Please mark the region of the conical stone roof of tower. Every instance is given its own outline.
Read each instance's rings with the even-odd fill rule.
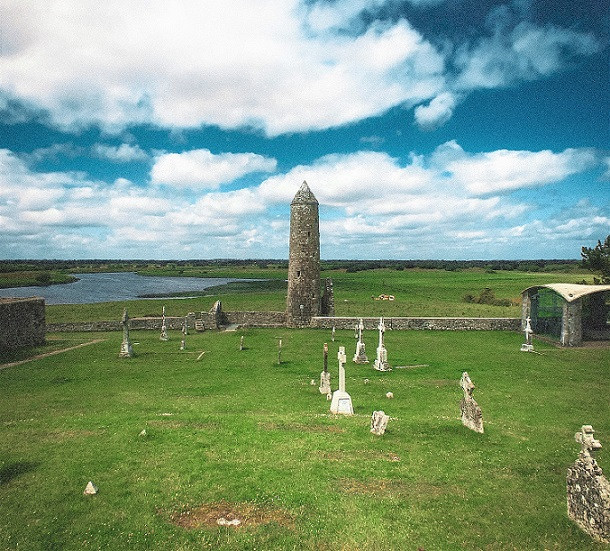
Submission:
[[[311,191],[306,181],[304,181],[296,194],[292,200],[291,204],[318,204],[317,199]]]

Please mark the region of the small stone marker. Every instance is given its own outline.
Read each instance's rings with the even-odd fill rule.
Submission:
[[[384,340],[385,326],[383,318],[381,316],[378,327],[379,331],[379,343],[377,349],[377,357],[374,363],[374,369],[381,371],[391,371],[392,368],[387,359],[387,351],[384,344]]]
[[[281,365],[281,359],[282,343],[282,339],[279,339],[278,346],[278,365]]]
[[[460,403],[462,424],[467,427],[476,432],[480,433],[484,432],[483,426],[482,411],[472,396],[475,386],[472,382],[467,372],[463,372],[460,385],[464,392],[464,396]]]
[[[332,326],[331,335],[331,339],[333,343],[335,340],[335,335],[336,329],[334,325]]]
[[[323,349],[323,370],[320,375],[320,380],[319,393],[328,395],[331,392],[330,381],[330,374],[328,371],[328,344],[324,342]]]
[[[126,307],[124,308],[123,317],[122,315],[121,323],[123,327],[123,338],[119,355],[120,358],[129,358],[133,357],[133,351],[131,342],[129,338],[129,319]]]
[[[147,432],[146,429],[143,429],[139,434],[140,437],[145,437],[147,436]]]
[[[165,306],[163,306],[162,311],[162,325],[160,337],[159,337],[161,341],[168,341],[169,339],[168,332],[167,334],[166,319]]]
[[[315,386],[315,384],[316,384],[314,379],[311,379],[310,384],[310,386]]]
[[[371,418],[371,423],[370,432],[376,435],[380,436],[384,434],[386,429],[389,418],[390,417],[383,412],[385,411],[374,411]]]
[[[359,318],[359,323],[356,328],[358,341],[357,341],[355,354],[353,358],[353,362],[357,364],[364,364],[369,363],[369,361],[365,351],[365,345],[362,338],[362,332],[364,328],[363,319]]]
[[[345,390],[345,364],[346,362],[345,347],[339,347],[338,357],[339,365],[339,389],[333,393],[330,409],[331,413],[338,414],[353,415],[353,408],[350,395]]]
[[[217,524],[220,526],[233,526],[238,527],[241,523],[242,522],[238,519],[228,520],[223,517],[222,517],[218,519],[217,520]]]
[[[390,399],[394,398],[394,396],[392,392],[387,392],[386,394],[386,398]]]
[[[240,341],[239,350],[242,351],[244,350],[244,337],[243,334],[240,338]]]
[[[532,335],[533,331],[531,327],[531,318],[528,316],[526,319],[526,325],[524,330],[525,334],[526,341],[521,347],[521,351],[529,352],[533,352],[534,348],[532,342]]]
[[[94,495],[98,493],[98,487],[94,485],[92,481],[89,481],[87,484],[85,489],[83,493],[85,495]]]
[[[594,431],[591,425],[583,425],[580,431],[575,434],[575,440],[581,444],[581,451],[575,463],[568,469],[566,479],[568,516],[585,532],[591,536],[594,540],[605,543],[610,543],[610,482],[606,479],[592,454],[602,447],[601,443],[593,437]]]

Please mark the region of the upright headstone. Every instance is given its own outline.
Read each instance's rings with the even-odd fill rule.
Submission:
[[[188,335],[189,324],[188,322],[189,318],[187,314],[184,319],[183,331],[184,335]]]
[[[168,341],[169,337],[167,332],[166,319],[165,306],[163,306],[162,313],[162,325],[160,337],[159,337],[161,341]]]
[[[328,344],[324,342],[323,349],[323,370],[320,376],[320,381],[319,392],[328,396],[329,393],[331,393],[330,380],[330,374],[328,371]]]
[[[568,516],[585,532],[598,542],[610,543],[610,483],[605,477],[601,469],[592,454],[603,446],[594,437],[594,431],[591,425],[583,425],[580,431],[575,434],[575,440],[581,444],[581,451],[575,463],[568,469],[566,478],[567,496],[567,508]]]
[[[278,346],[278,365],[281,365],[281,361],[282,343],[282,339],[279,339]]]
[[[390,417],[383,412],[385,411],[374,411],[371,418],[371,423],[370,432],[376,435],[383,435],[385,432],[389,418]]]
[[[240,338],[240,341],[239,350],[242,351],[244,350],[244,337],[243,334]]]
[[[389,371],[392,369],[387,359],[387,351],[384,344],[384,340],[385,326],[384,321],[382,316],[378,325],[379,333],[379,343],[377,349],[377,355],[376,359],[374,363],[374,369],[381,371]]]
[[[464,396],[460,402],[461,416],[462,423],[467,427],[476,432],[480,433],[484,433],[483,425],[482,412],[479,406],[472,396],[475,386],[472,382],[467,372],[463,372],[460,382],[460,385],[464,392]]]
[[[129,336],[129,319],[126,307],[123,313],[121,322],[123,329],[123,338],[119,355],[120,358],[129,358],[133,357],[133,351]]]
[[[186,348],[186,336],[188,333],[186,322],[186,319],[185,321],[182,328],[182,337],[181,341],[180,350],[185,350]]]
[[[531,319],[529,315],[526,319],[526,325],[524,329],[526,342],[521,346],[521,351],[529,352],[533,352],[534,348],[532,342],[532,335],[533,331],[531,327]]]
[[[333,343],[335,340],[335,335],[336,329],[334,325],[332,326],[331,335],[331,339]]]
[[[345,364],[346,362],[345,347],[339,347],[338,357],[339,367],[339,389],[333,393],[330,409],[331,413],[338,414],[353,415],[353,408],[351,398],[345,389]]]
[[[353,362],[357,364],[365,364],[369,362],[365,349],[365,345],[362,338],[362,332],[364,328],[363,319],[359,318],[359,323],[356,328],[358,341],[357,341],[355,354],[353,358]]]

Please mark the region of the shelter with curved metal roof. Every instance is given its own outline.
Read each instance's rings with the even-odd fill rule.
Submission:
[[[525,320],[529,315],[534,333],[544,335],[558,341],[565,346],[580,346],[584,340],[610,340],[609,312],[610,285],[591,285],[559,283],[533,286],[526,289],[522,292],[522,323],[525,327]]]

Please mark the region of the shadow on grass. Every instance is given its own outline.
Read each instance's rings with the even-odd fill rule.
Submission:
[[[19,461],[0,468],[0,486],[7,484],[14,479],[22,475],[37,469],[40,464],[39,462]]]

